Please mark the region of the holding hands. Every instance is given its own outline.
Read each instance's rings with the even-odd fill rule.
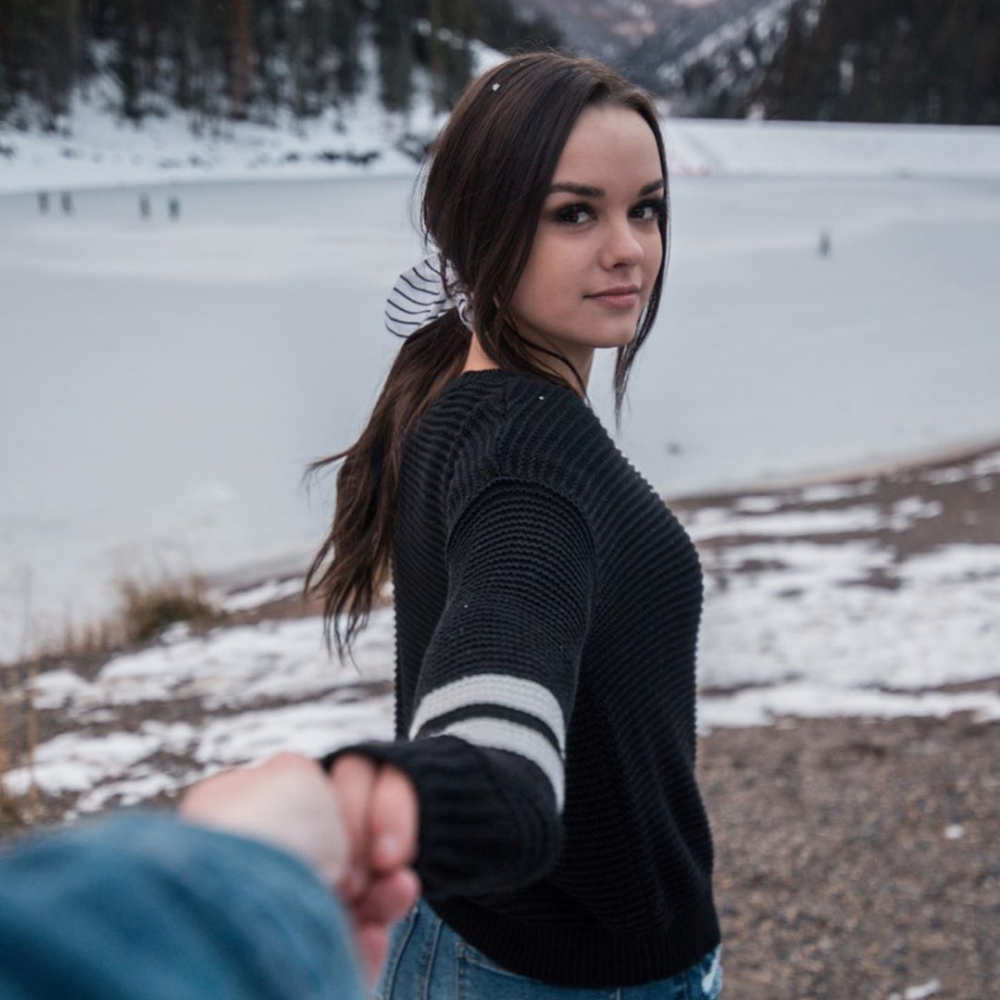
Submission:
[[[195,784],[180,801],[179,812],[186,820],[266,841],[303,858],[332,890],[337,891],[350,919],[361,964],[371,983],[375,981],[384,960],[390,927],[413,906],[420,892],[420,881],[412,869],[418,846],[418,799],[411,781],[401,770],[354,753],[340,757],[327,777],[314,759],[294,753],[281,753],[260,765],[220,773]]]
[[[351,915],[358,947],[372,980],[376,979],[387,949],[389,927],[413,905],[420,892],[420,882],[411,867],[417,856],[419,807],[416,791],[408,776],[392,765],[379,764],[360,754],[346,754],[335,762],[328,779],[337,799],[347,834],[348,856],[345,877],[337,886],[343,902]],[[394,913],[390,920],[383,919],[386,912]]]

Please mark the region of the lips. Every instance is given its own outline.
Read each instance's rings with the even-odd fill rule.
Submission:
[[[599,304],[619,308],[631,308],[638,303],[638,295],[639,285],[623,285],[610,288],[586,297],[592,299]]]
[[[587,297],[620,296],[638,292],[641,286],[634,284],[622,285],[610,287]]]

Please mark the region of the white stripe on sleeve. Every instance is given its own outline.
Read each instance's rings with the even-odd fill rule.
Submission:
[[[562,759],[546,738],[532,728],[506,720],[483,717],[461,720],[446,727],[438,735],[453,735],[477,746],[504,750],[515,753],[531,761],[541,769],[551,783],[555,795],[557,811],[562,813],[564,797],[564,771]]]
[[[484,673],[464,677],[443,685],[424,696],[417,708],[409,732],[411,741],[426,723],[459,708],[477,704],[492,704],[520,711],[535,717],[548,726],[556,737],[560,754],[565,754],[566,728],[562,710],[556,698],[548,688],[534,681],[501,673]]]

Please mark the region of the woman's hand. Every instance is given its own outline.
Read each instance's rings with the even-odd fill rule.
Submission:
[[[404,898],[410,901],[398,912],[399,917],[415,902],[420,890],[419,879],[410,867],[416,858],[418,843],[419,804],[415,788],[407,775],[392,765],[380,764],[361,754],[346,754],[336,760],[328,778],[340,807],[348,837],[348,860],[343,879],[337,885],[354,922],[356,936],[366,961],[370,980],[375,981],[385,957],[391,920],[387,923],[382,917],[388,910],[398,910]]]

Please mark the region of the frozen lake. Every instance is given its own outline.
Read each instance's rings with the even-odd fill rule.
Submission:
[[[0,196],[0,660],[19,653],[27,620],[46,630],[106,609],[114,572],[159,564],[215,571],[310,553],[325,528],[331,482],[308,498],[298,487],[305,462],[348,446],[360,430],[399,342],[381,326],[382,301],[397,276],[421,252],[408,213],[411,178],[180,185],[153,191],[153,218],[140,221],[135,189],[79,192],[72,217],[38,215],[33,195]],[[1000,435],[1000,282],[1000,180],[714,177],[673,179],[673,250],[659,320],[634,369],[619,445],[641,472],[666,495],[757,483],[927,452]],[[612,435],[611,354],[595,362],[590,395]],[[823,227],[832,233],[832,256],[821,260],[815,249]],[[180,222],[166,220],[167,190],[183,202]]]

